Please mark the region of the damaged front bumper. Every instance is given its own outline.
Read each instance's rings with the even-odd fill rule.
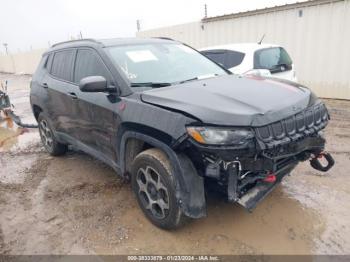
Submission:
[[[319,135],[312,137],[308,137],[298,142],[293,143],[284,148],[285,153],[277,156],[271,156],[267,151],[263,151],[258,154],[249,154],[249,153],[237,155],[237,152],[229,150],[206,150],[200,149],[200,153],[204,156],[205,167],[203,176],[210,179],[211,183],[215,180],[220,187],[227,195],[228,201],[238,203],[249,210],[254,209],[258,203],[266,197],[282,180],[287,175],[296,167],[299,162],[309,160],[312,167],[323,172],[328,171],[334,164],[334,160],[330,154],[324,152],[325,139]],[[319,158],[324,158],[327,162],[326,167],[319,162]],[[231,159],[228,159],[228,155],[231,155]],[[232,155],[236,156],[232,159]]]
[[[208,182],[209,186],[214,183],[218,185],[220,189],[226,193],[227,197],[230,202],[237,202],[249,210],[251,210],[275,188],[282,180],[287,175],[296,167],[299,162],[309,160],[312,167],[320,171],[325,172],[329,170],[334,164],[334,160],[330,154],[324,152],[325,148],[325,140],[322,135],[322,129],[327,125],[329,117],[327,110],[323,104],[318,104],[298,114],[266,126],[255,128],[255,142],[251,143],[247,146],[243,148],[224,146],[206,146],[189,139],[190,143],[187,150],[188,154],[195,164],[197,169]],[[320,158],[327,162],[326,166],[321,164]]]
[[[257,204],[261,201],[282,181],[283,177],[290,174],[290,173],[299,162],[296,158],[295,161],[291,161],[288,165],[283,166],[282,168],[278,169],[276,173],[272,173],[268,174],[265,178],[261,179],[254,187],[240,197],[237,201],[239,204],[243,206],[250,211],[255,208]],[[310,161],[311,166],[317,170],[324,172],[328,171],[334,164],[334,160],[332,156],[328,153],[323,152],[316,156],[311,158]],[[318,159],[324,157],[327,162],[327,166],[323,166]],[[231,176],[235,176],[234,172]]]

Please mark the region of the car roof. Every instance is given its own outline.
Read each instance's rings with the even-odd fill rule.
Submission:
[[[101,47],[105,47],[123,45],[143,44],[156,43],[172,43],[176,42],[176,41],[169,38],[138,38],[134,37],[132,38],[122,38],[100,39],[83,39],[73,40],[62,42],[57,43],[52,46],[52,47],[48,49],[46,53],[66,48],[87,46],[94,47],[98,46]]]
[[[199,49],[199,51],[214,50],[218,49],[222,49],[236,51],[246,53],[250,52],[254,52],[257,50],[267,48],[275,47],[279,47],[279,45],[264,43],[265,44],[251,43],[233,43],[235,44],[231,44],[212,46],[208,47]]]

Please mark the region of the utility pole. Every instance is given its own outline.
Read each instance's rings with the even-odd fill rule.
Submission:
[[[5,49],[6,55],[8,55],[8,44],[7,43],[3,43],[3,45]]]
[[[139,32],[141,28],[140,25],[140,20],[136,20],[137,30]]]
[[[207,18],[207,4],[205,4],[204,7],[204,18]]]
[[[14,59],[12,55],[10,55],[10,56],[12,63],[13,69],[13,73],[16,73],[16,68]],[[8,48],[8,43],[3,43],[4,49],[5,47],[6,55],[9,55]]]

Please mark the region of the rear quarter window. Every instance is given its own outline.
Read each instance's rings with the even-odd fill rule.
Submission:
[[[292,68],[292,61],[289,55],[284,48],[280,47],[271,47],[273,48],[268,48],[262,49],[255,51],[254,56],[254,69],[265,69],[270,70],[271,73],[275,73],[293,69]]]
[[[50,72],[52,64],[53,58],[53,54],[49,54],[44,65],[44,68]]]
[[[75,56],[75,50],[65,50],[63,51],[59,51],[54,54],[51,69],[51,74],[56,77],[60,79],[72,82],[73,69]]]

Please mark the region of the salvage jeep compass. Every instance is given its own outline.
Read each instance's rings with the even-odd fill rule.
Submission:
[[[131,185],[140,206],[147,218],[157,226],[168,229],[178,227],[187,217],[196,218],[206,216],[206,187],[212,186],[225,193],[229,202],[236,202],[251,211],[300,161],[309,160],[312,166],[321,171],[327,171],[334,163],[332,157],[324,151],[325,141],[321,131],[328,123],[329,115],[325,105],[307,88],[296,83],[253,76],[245,77],[234,75],[187,45],[168,39],[140,39],[134,38],[101,40],[83,39],[56,44],[45,53],[32,79],[30,98],[33,112],[38,122],[41,139],[47,151],[52,155],[63,155],[70,145],[91,155],[110,165],[119,175],[131,179]]]

